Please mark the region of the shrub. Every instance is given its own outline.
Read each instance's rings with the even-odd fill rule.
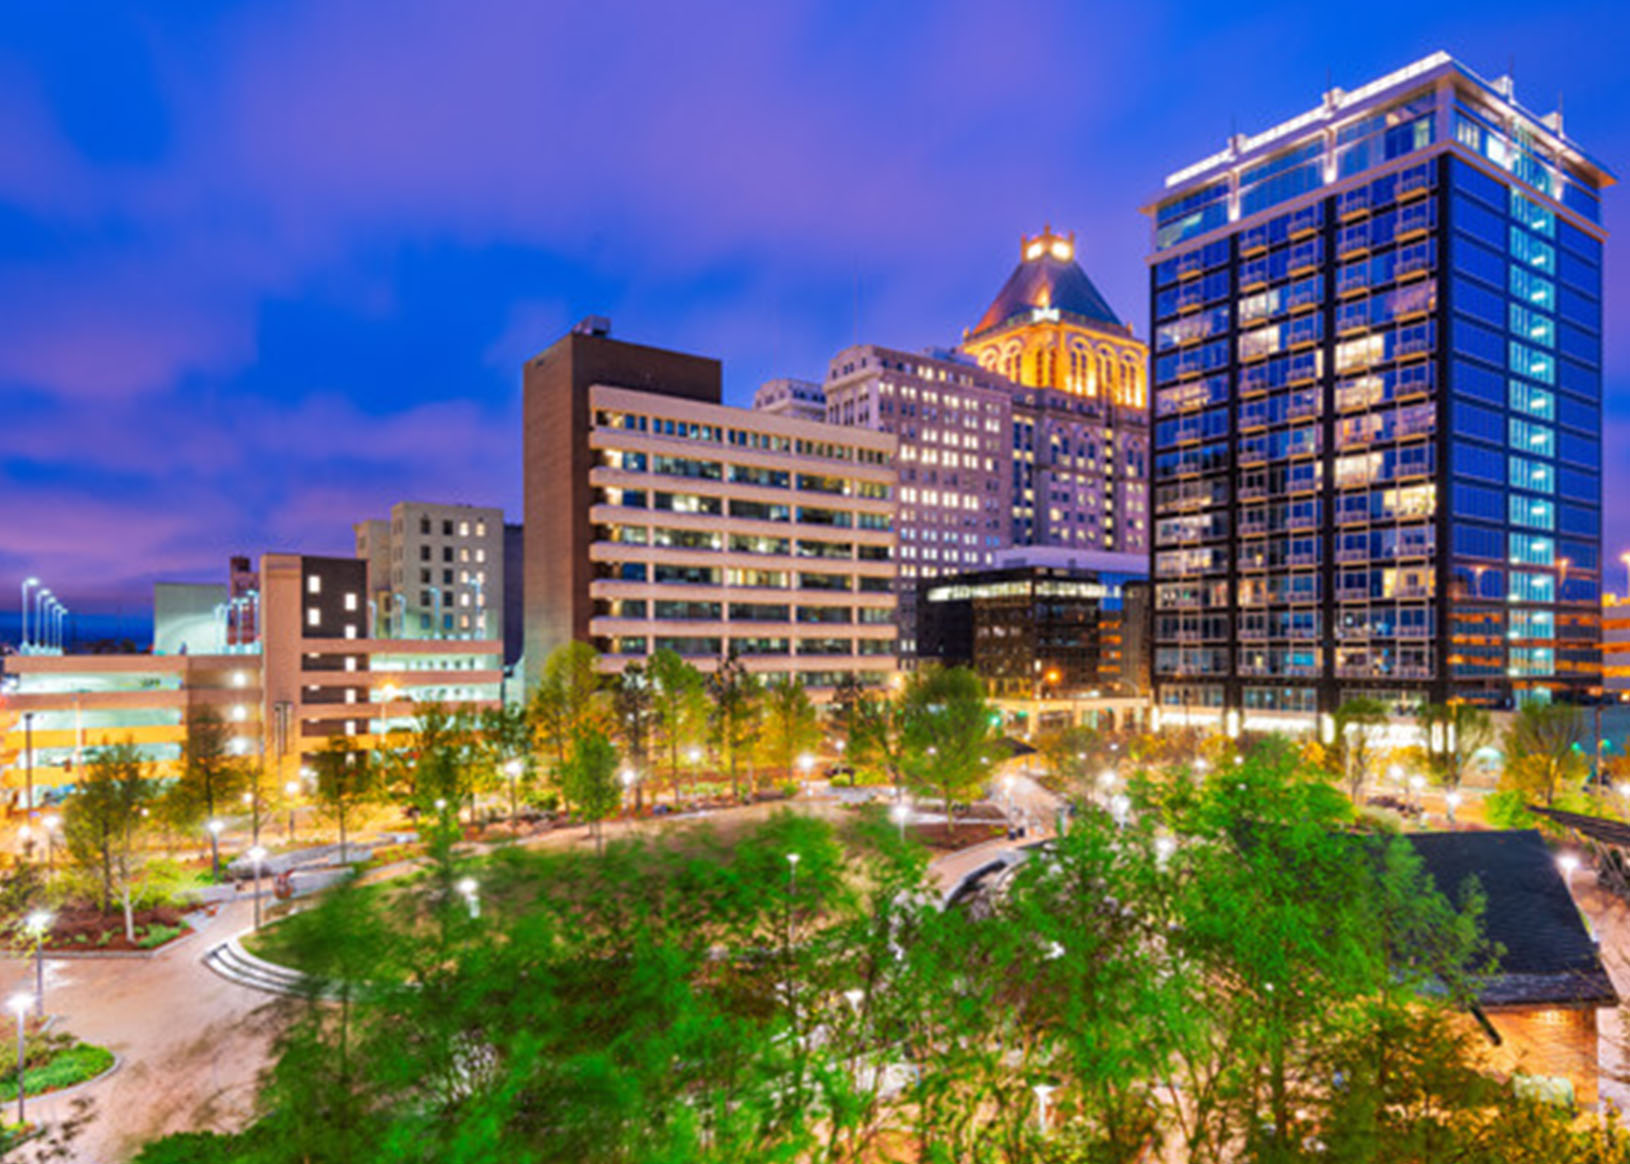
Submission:
[[[37,1095],[66,1088],[95,1077],[113,1066],[114,1056],[106,1048],[84,1043],[73,1043],[57,1050],[37,1066],[31,1060],[24,1073],[26,1095]],[[17,1087],[16,1073],[14,1065],[8,1074],[0,1075],[0,1103],[15,1099]]]
[[[1520,790],[1507,788],[1490,795],[1485,802],[1485,816],[1490,826],[1499,829],[1528,829],[1537,827],[1539,822],[1527,809],[1528,796]]]
[[[187,928],[182,925],[170,926],[159,923],[154,923],[138,936],[136,944],[139,949],[153,949],[183,934]]]

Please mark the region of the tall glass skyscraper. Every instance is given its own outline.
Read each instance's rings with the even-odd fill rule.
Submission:
[[[1152,205],[1153,476],[1154,682],[1167,715],[1266,727],[1309,722],[1353,696],[1375,696],[1393,707],[1458,698],[1493,706],[1580,695],[1600,685],[1602,231],[1599,195],[1615,178],[1565,134],[1560,113],[1539,117],[1517,103],[1509,77],[1487,82],[1441,52],[1353,91],[1331,90],[1318,107],[1171,175]]]

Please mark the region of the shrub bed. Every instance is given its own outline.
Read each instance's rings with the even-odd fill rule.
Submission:
[[[70,1036],[55,1034],[34,1034],[25,1040],[25,1068],[23,1076],[25,1095],[34,1096],[64,1089],[95,1077],[113,1066],[115,1056],[106,1048],[77,1041]],[[14,1062],[0,1074],[0,1102],[15,1100],[17,1093],[17,1070]]]

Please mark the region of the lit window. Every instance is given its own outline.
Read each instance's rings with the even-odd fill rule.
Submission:
[[[459,524],[459,536],[464,537],[469,536],[469,521],[461,521]]]
[[[347,624],[344,629],[344,637],[348,639],[355,639],[357,636],[357,627],[353,624]]]
[[[321,591],[321,580],[320,576],[314,574],[307,577],[307,588],[309,594],[319,594]]]
[[[344,609],[347,611],[356,611],[358,603],[357,595],[353,592],[347,592],[344,597]]]
[[[320,625],[321,613],[319,608],[312,607],[307,609],[307,626],[314,627]]]

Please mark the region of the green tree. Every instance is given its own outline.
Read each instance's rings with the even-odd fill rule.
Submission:
[[[1583,718],[1578,708],[1562,704],[1529,702],[1520,707],[1505,734],[1504,743],[1506,767],[1502,783],[1550,806],[1559,792],[1574,790],[1583,779],[1588,764],[1580,745],[1584,736]]]
[[[342,862],[345,858],[349,821],[356,811],[375,800],[381,790],[380,766],[373,754],[365,749],[354,747],[347,737],[334,735],[312,760],[315,773],[314,798],[337,823]]]
[[[657,650],[651,657],[648,672],[655,729],[668,762],[669,782],[677,798],[681,759],[685,752],[703,741],[707,723],[707,704],[705,683],[699,671],[670,648]]]
[[[919,789],[938,793],[943,800],[949,829],[955,831],[955,806],[975,796],[989,778],[999,756],[993,709],[986,699],[982,680],[969,668],[927,668],[914,673],[902,697],[904,722],[905,772],[909,784]]]
[[[655,717],[651,680],[645,669],[640,663],[630,663],[612,680],[612,714],[614,734],[636,775],[634,786],[635,810],[643,809],[644,778],[650,775],[651,748]]]
[[[713,747],[730,781],[733,795],[738,801],[742,797],[739,770],[742,760],[751,758],[753,742],[757,732],[763,695],[762,685],[732,651],[724,657],[707,681],[710,704],[710,734]]]
[[[784,779],[791,779],[799,756],[816,747],[820,740],[820,730],[815,710],[801,681],[794,678],[780,678],[767,685],[763,702],[762,731],[760,739],[761,754],[766,764],[781,771]]]
[[[116,886],[124,908],[127,939],[134,941],[131,890],[137,859],[134,842],[141,823],[142,809],[151,797],[152,783],[145,775],[139,750],[128,741],[94,751],[81,776],[75,792],[68,800],[62,817],[66,846],[74,863],[94,876],[100,885],[99,904],[104,913],[111,908]]]
[[[854,724],[848,758],[858,772],[879,778],[895,787],[898,796],[903,786],[906,749],[906,719],[903,701],[882,693],[869,693],[856,703],[853,709]]]
[[[1446,704],[1424,704],[1417,713],[1417,718],[1428,741],[1426,752],[1427,766],[1441,785],[1452,790],[1460,786],[1468,773],[1477,754],[1493,741],[1493,725],[1489,712],[1475,705],[1456,700]],[[1440,743],[1435,751],[1431,745],[1434,738]]]
[[[602,678],[598,670],[599,654],[589,643],[574,641],[556,648],[545,658],[538,686],[531,695],[530,716],[544,750],[552,756],[557,779],[564,765],[573,740],[583,730],[602,727],[606,711]]]
[[[230,729],[219,713],[209,706],[198,706],[189,712],[177,779],[165,796],[164,810],[174,824],[192,833],[218,819],[248,783],[245,765],[233,752]],[[213,876],[219,881],[221,870],[218,832],[208,828]]]
[[[621,791],[616,775],[618,759],[615,747],[605,733],[589,728],[578,735],[570,751],[562,782],[565,795],[588,825],[600,852],[604,850],[603,821],[615,814],[620,805]]]
[[[520,706],[502,706],[481,711],[478,741],[483,763],[506,788],[511,820],[518,820],[520,799],[523,793],[530,793],[535,777],[533,762],[533,728],[527,708]]]
[[[1387,722],[1387,709],[1379,700],[1364,697],[1345,700],[1334,712],[1334,740],[1328,753],[1335,774],[1343,783],[1353,804],[1359,804],[1365,786],[1370,780],[1381,730]]]
[[[1076,795],[1095,795],[1101,774],[1114,763],[1116,756],[1105,736],[1095,728],[1084,725],[1072,725],[1058,730],[1043,732],[1036,738],[1036,746],[1062,788]]]

